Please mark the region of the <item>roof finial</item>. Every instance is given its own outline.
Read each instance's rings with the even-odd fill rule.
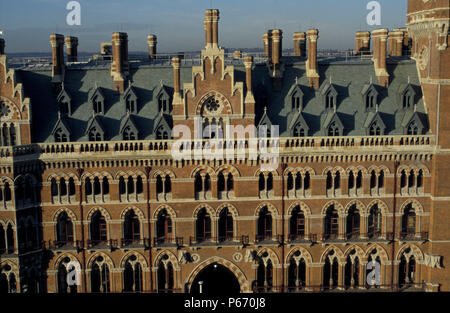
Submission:
[[[265,106],[264,109],[264,114],[267,114],[267,106]]]
[[[62,90],[64,90],[64,81],[62,81],[61,88],[62,86]]]
[[[298,84],[298,77],[296,75],[295,82],[297,86]]]
[[[161,78],[160,83],[161,87],[163,87],[163,80]]]
[[[163,108],[162,107],[159,114],[162,118],[163,114]]]
[[[98,85],[96,80],[95,83],[95,89],[98,89]]]
[[[332,85],[332,75],[330,75],[330,85]]]
[[[377,102],[375,107],[376,111],[377,113],[379,110],[379,105]]]
[[[408,74],[408,84],[410,84],[410,76]]]
[[[373,82],[373,76],[370,76],[370,83],[372,86]]]
[[[62,119],[61,118],[61,113],[62,112],[58,111],[58,120]]]

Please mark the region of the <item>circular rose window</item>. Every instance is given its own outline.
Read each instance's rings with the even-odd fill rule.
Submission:
[[[0,102],[0,118],[6,118],[10,117],[11,113],[11,109],[10,108],[6,103],[2,102]]]

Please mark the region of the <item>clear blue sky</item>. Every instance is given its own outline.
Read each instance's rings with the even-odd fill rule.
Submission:
[[[110,41],[112,32],[117,31],[127,31],[129,36],[129,50],[134,51],[145,51],[147,47],[146,38],[150,32],[158,35],[158,52],[170,52],[198,50],[204,45],[203,24],[204,9],[212,7],[220,10],[219,42],[221,46],[247,48],[262,47],[262,34],[268,29],[276,27],[284,31],[284,48],[292,48],[292,33],[296,31],[304,31],[311,27],[317,27],[320,31],[319,48],[326,49],[330,48],[345,49],[354,47],[354,33],[358,30],[370,30],[380,27],[394,28],[404,26],[406,18],[407,0],[379,0],[382,11],[381,27],[367,26],[366,17],[369,12],[366,7],[369,0],[145,0],[79,0],[81,7],[81,26],[67,26],[66,21],[66,6],[69,0],[0,0],[0,27],[4,32],[3,36],[7,42],[7,52],[50,52],[49,35],[56,32],[79,37],[79,51],[94,52],[99,50],[100,42]]]

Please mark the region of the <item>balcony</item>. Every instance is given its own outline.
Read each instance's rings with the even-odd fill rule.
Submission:
[[[322,234],[321,239],[322,242],[341,242],[345,240],[346,239],[341,239],[346,237],[344,236],[342,236],[336,233],[331,233],[329,234]]]
[[[312,244],[317,242],[317,234],[311,234],[307,235],[303,234],[291,234],[289,235],[288,236],[288,244]]]
[[[148,238],[139,239],[121,238],[120,243],[120,248],[123,249],[133,249],[137,248],[144,249],[148,249],[149,247],[149,243],[150,243]]]
[[[60,251],[67,250],[74,250],[78,251],[82,249],[83,245],[81,241],[63,241],[50,240],[42,242],[43,249]]]
[[[273,245],[277,245],[281,244],[282,238],[281,240],[281,235],[277,236],[274,236],[270,233],[263,235],[256,235],[254,240],[255,244],[262,244]]]
[[[87,240],[87,248],[93,250],[108,250],[112,251],[118,248],[118,240],[115,240],[111,239],[109,240]]]
[[[156,247],[175,247],[179,248],[184,246],[184,241],[183,237],[161,236],[163,237],[154,237],[153,240],[153,246]]]
[[[416,233],[412,232],[401,232],[399,235],[399,239],[403,241],[427,241],[428,239],[428,232],[420,232]]]
[[[249,237],[247,236],[236,237],[228,236],[221,236],[217,237],[210,237],[202,238],[190,237],[189,244],[191,246],[241,246],[239,245],[245,246],[249,244]]]
[[[0,255],[3,257],[7,257],[8,255],[12,255],[16,253],[17,252],[15,248],[13,247],[7,247],[9,248],[4,247],[2,248],[0,248]]]

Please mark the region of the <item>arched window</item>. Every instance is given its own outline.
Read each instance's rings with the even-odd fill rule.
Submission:
[[[6,202],[11,201],[12,197],[11,199],[11,190],[10,186],[8,182],[7,181],[4,185],[4,201]]]
[[[416,261],[414,256],[410,254],[410,256],[405,254],[406,250],[402,255],[400,259],[399,268],[399,279],[398,279],[400,288],[406,286],[404,285],[409,285],[415,282],[416,274]],[[410,252],[410,248],[408,248],[407,251]]]
[[[270,212],[267,207],[264,207],[259,213],[257,224],[257,241],[272,240],[272,227],[273,229],[272,220],[272,216]]]
[[[356,206],[357,205],[353,205],[349,210],[347,217],[347,238],[359,238],[360,234],[360,215],[359,211]]]
[[[273,190],[273,174],[271,173],[269,173],[267,179],[267,191],[269,192]]]
[[[324,239],[335,239],[338,237],[339,227],[339,220],[338,211],[336,210],[334,205],[332,205],[327,209],[324,224]]]
[[[105,176],[102,180],[102,191],[103,195],[108,195],[109,193],[109,184],[107,176],[106,178]]]
[[[417,176],[417,188],[422,188],[423,186],[423,170],[419,170],[419,172]]]
[[[230,172],[227,177],[227,182],[226,184],[227,188],[227,192],[233,191],[234,189],[234,181],[233,176]]]
[[[98,131],[96,127],[92,127],[90,131],[89,132],[89,141],[94,141],[94,142],[98,141],[102,141],[102,136],[100,131]]]
[[[299,171],[295,176],[295,189],[297,192],[301,190],[302,188],[303,183],[302,179],[302,175]]]
[[[378,123],[378,122],[375,121],[375,122],[371,124],[369,131],[370,136],[377,136],[381,135],[381,128]]]
[[[373,171],[371,172],[370,183],[370,188],[372,189],[376,188],[377,184],[377,179],[375,171]]]
[[[9,134],[8,127],[6,123],[4,123],[2,128],[2,132],[3,146],[9,146],[10,144],[9,138]]]
[[[323,269],[323,285],[325,289],[333,289],[337,287],[338,285],[339,270],[339,266],[338,259],[333,249],[327,256],[325,260],[325,263]]]
[[[66,196],[67,196],[67,187],[66,182],[64,178],[61,178],[59,183],[59,187],[60,187],[59,193],[61,197]]]
[[[140,223],[138,218],[134,211],[135,210],[130,210],[125,214],[124,223],[124,243],[129,244],[140,240]]]
[[[10,124],[10,130],[9,128],[10,134],[10,144],[11,146],[15,146],[16,144],[16,130],[14,124]]]
[[[333,109],[336,104],[335,101],[335,97],[331,90],[326,95],[326,109]]]
[[[132,131],[130,126],[127,126],[123,131],[123,140],[136,140],[136,136],[134,132]]]
[[[338,170],[335,174],[334,181],[334,188],[335,190],[339,190],[340,188],[340,173]]]
[[[56,182],[56,180],[57,179],[53,178],[51,180],[51,196],[54,197],[58,196],[58,186]]]
[[[120,176],[119,181],[119,194],[120,196],[125,194],[126,192],[126,188],[125,181],[123,176]]]
[[[94,196],[100,195],[101,194],[101,190],[100,181],[98,177],[95,177],[94,180],[93,186]]]
[[[409,124],[407,131],[407,135],[418,135],[419,133],[419,128],[416,123],[417,122],[413,121]]]
[[[304,184],[304,189],[305,191],[310,189],[310,173],[308,172],[305,173]]]
[[[265,178],[263,173],[260,173],[259,176],[259,182],[258,184],[259,188],[259,192],[263,192],[265,189]]]
[[[371,238],[377,237],[381,236],[382,228],[382,216],[381,211],[376,203],[370,210],[368,218],[368,237]]]
[[[160,197],[163,193],[163,181],[161,176],[159,175],[157,175],[156,180],[156,190],[157,198],[159,199]]]
[[[136,108],[136,103],[134,99],[133,99],[131,94],[127,96],[126,101],[126,111],[132,113],[134,113]]]
[[[411,204],[410,204],[406,206],[402,219],[402,237],[414,237],[416,233],[416,214],[414,209]]]
[[[14,253],[15,249],[15,239],[14,232],[13,228],[11,224],[8,224],[6,231],[7,246],[7,250],[8,254],[10,254]]]
[[[142,292],[142,268],[135,255],[131,255],[127,260],[125,264],[124,271],[123,276],[124,274],[124,292]]]
[[[292,212],[290,219],[290,238],[291,240],[304,239],[305,235],[305,217],[303,212],[300,207],[301,206],[297,206]]]
[[[376,94],[372,91],[371,91],[367,93],[366,98],[366,107],[367,109],[371,109],[375,108],[376,102]]]
[[[407,183],[407,178],[406,171],[404,170],[402,170],[401,175],[400,181],[400,185],[402,189],[406,187]]]
[[[157,140],[165,140],[169,139],[169,135],[168,133],[163,126],[161,126],[157,128],[156,135]]]
[[[156,240],[158,244],[160,244],[170,242],[173,240],[172,236],[173,232],[172,227],[172,220],[170,216],[165,209],[160,211],[157,217],[156,228],[157,238]]]
[[[200,193],[203,191],[203,185],[202,178],[200,173],[198,173],[195,175],[194,188],[195,197],[198,201]]]
[[[269,258],[265,263],[262,259],[259,262],[257,270],[257,287],[259,292],[266,292],[271,290],[273,285],[273,267],[272,262]],[[264,253],[267,254],[267,252]]]
[[[219,197],[221,196],[221,193],[225,191],[225,178],[222,171],[218,175],[217,181],[217,185]]]
[[[95,96],[92,101],[93,101],[93,110],[95,114],[98,114],[103,113],[103,101],[99,96]]]
[[[67,282],[68,266],[69,261],[70,263],[70,259],[66,256],[60,263],[58,267],[57,278],[58,286],[57,284],[58,292],[59,293],[76,293],[77,291],[77,286],[75,285],[69,286]]]
[[[167,255],[165,255],[161,260],[158,265],[157,278],[158,288],[158,292],[161,293],[171,293],[173,292],[174,284],[174,279],[173,266],[169,259]]]
[[[110,292],[110,270],[107,264],[102,256],[98,256],[93,263],[91,271],[91,292],[96,293],[106,293]]]
[[[295,125],[294,130],[294,137],[305,137],[305,133],[306,133],[304,128],[303,127],[300,123],[299,123]]]
[[[6,242],[5,231],[3,227],[4,226],[0,224],[0,255],[6,253]]]
[[[403,107],[404,109],[409,108],[411,108],[413,104],[413,95],[411,91],[409,90],[403,94],[402,101]]]
[[[340,135],[340,131],[338,125],[337,126],[336,122],[333,122],[329,125],[328,130],[328,136],[338,136]]]
[[[91,241],[93,245],[103,242],[107,242],[107,226],[105,218],[100,211],[96,211],[93,215],[91,219],[90,229],[91,233]]]
[[[229,241],[233,240],[234,233],[233,230],[233,216],[229,210],[228,208],[225,208],[220,212],[218,224],[219,232],[219,238],[218,238],[220,242],[225,241]]]
[[[171,179],[169,175],[167,175],[166,174],[164,183],[164,187],[165,191],[164,189],[165,194],[167,194],[171,193],[172,187],[171,183]]]
[[[136,193],[139,195],[143,193],[143,181],[141,176],[137,176],[136,183]]]
[[[70,176],[68,183],[68,190],[69,196],[74,196],[75,194],[75,183],[73,178],[71,177]]]
[[[60,128],[59,128],[55,131],[54,138],[55,138],[55,142],[66,142],[68,141],[68,137],[64,131]]]
[[[327,175],[326,182],[326,187],[327,191],[328,191],[332,190],[333,186],[333,182],[332,173],[329,171],[328,170],[326,177]]]
[[[201,242],[210,240],[211,238],[211,218],[205,207],[198,212],[196,223],[196,238],[197,242]]]
[[[360,171],[358,171],[356,178],[356,190],[359,191],[362,189],[362,185],[363,179],[362,172]]]
[[[288,291],[296,291],[300,290],[304,288],[306,284],[306,266],[305,261],[303,257],[302,258],[299,250],[289,259],[288,276]]]
[[[292,96],[292,109],[294,110],[298,110],[300,108],[301,104],[301,95],[296,91]]]
[[[412,170],[411,170],[408,177],[408,188],[412,188],[414,187],[415,179],[415,172]]]
[[[359,286],[359,270],[360,264],[359,259],[356,255],[356,252],[353,250],[347,258],[345,266],[345,272],[344,283],[345,287],[350,288],[355,288]]]
[[[289,172],[288,174],[287,181],[287,185],[288,195],[289,197],[289,192],[294,191],[294,180],[293,176],[291,172]]]
[[[90,178],[88,178],[90,177],[86,178],[85,183],[85,195],[86,197],[91,196],[93,191],[92,190],[92,186]]]
[[[74,238],[73,233],[73,224],[71,219],[66,212],[61,212],[63,213],[60,213],[57,219],[57,223],[56,228],[58,245],[65,245],[73,242]]]
[[[384,188],[384,172],[385,171],[381,170],[378,177],[378,188],[380,189]]]

